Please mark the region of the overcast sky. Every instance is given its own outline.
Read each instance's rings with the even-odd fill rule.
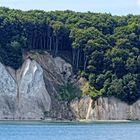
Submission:
[[[110,13],[114,15],[119,15],[136,14],[140,14],[140,0],[0,0],[0,6],[1,6],[18,9],[27,10],[34,9],[38,9],[47,11],[54,10],[67,10],[67,9],[71,10],[84,12],[88,11],[95,12],[103,12]]]

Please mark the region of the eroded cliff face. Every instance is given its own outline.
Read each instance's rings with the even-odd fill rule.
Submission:
[[[95,120],[140,120],[140,100],[133,104],[134,105],[129,105],[113,97],[107,98],[100,97],[99,99],[95,101],[91,99],[88,95],[80,99],[74,99],[71,103],[64,101],[60,100],[60,96],[58,90],[60,86],[66,84],[70,80],[74,81],[72,70],[72,66],[61,58],[59,57],[52,57],[49,53],[45,52],[41,53],[32,52],[25,55],[24,58],[24,62],[21,68],[17,70],[13,70],[12,68],[6,67],[0,63],[0,120],[5,119],[19,119],[26,120],[33,119],[31,120],[49,119],[47,118],[56,119],[62,119],[75,120],[73,119],[81,120],[81,119],[94,121]],[[81,85],[85,83],[85,80],[81,79],[76,85],[80,88]]]
[[[16,71],[9,68],[6,69],[1,63],[0,66],[0,101],[1,99],[0,106],[0,119],[40,119],[44,117],[44,113],[42,112],[48,111],[50,110],[51,102],[51,100],[47,90],[46,90],[44,81],[43,76],[43,71],[39,64],[35,61],[33,60],[27,59],[24,63],[21,69],[20,69]]]
[[[57,90],[59,86],[65,84],[68,80],[72,73],[72,69],[71,65],[65,62],[64,60],[59,57],[54,58],[49,54],[46,51],[42,54],[37,53],[33,52],[35,53],[30,53],[25,55],[24,60],[24,62],[21,68],[17,70],[13,70],[12,68],[6,67],[2,64],[0,62],[0,119],[15,119],[30,120],[28,119],[38,120],[46,118],[66,119],[70,119],[74,117],[67,102],[62,102],[64,101],[59,100],[58,90]]]
[[[16,104],[15,106],[16,102],[16,98],[17,88],[16,82],[7,71],[4,66],[0,63],[0,119],[10,118],[11,120],[14,117],[15,113],[14,114],[16,106]]]
[[[129,105],[124,102],[121,101],[113,97],[107,98],[100,97],[98,100],[94,101],[88,96],[86,96],[82,98],[83,99],[73,101],[71,104],[71,107],[77,119],[90,120],[92,121],[97,120],[140,120],[140,100],[133,104],[134,105]]]
[[[35,52],[31,53],[26,54],[24,60],[29,59],[29,58],[34,60],[40,65],[43,70],[44,81],[45,83],[45,87],[49,94],[51,99],[51,106],[49,111],[45,112],[45,116],[44,116],[47,120],[47,118],[58,119],[68,119],[70,120],[75,119],[75,116],[74,116],[72,111],[71,111],[69,103],[60,99],[59,90],[60,86],[61,86],[67,83],[68,81],[73,79],[72,66],[60,57],[54,57],[48,53],[46,52],[39,53]]]

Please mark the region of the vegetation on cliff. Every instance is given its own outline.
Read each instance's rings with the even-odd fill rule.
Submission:
[[[140,16],[135,16],[131,15],[125,16],[113,16],[109,14],[91,13],[92,12],[84,13],[69,11],[57,11],[53,12],[35,11],[28,11],[26,12],[18,10],[13,10],[6,8],[0,8],[0,61],[6,65],[10,66],[16,69],[22,64],[22,54],[26,51],[37,49],[38,50],[45,50],[49,51],[55,55],[59,53],[68,52],[71,54],[71,62],[76,70],[80,71],[81,75],[88,79],[91,89],[90,94],[96,96],[95,93],[99,93],[104,96],[113,96],[117,97],[126,102],[131,103],[135,102],[136,100],[140,98]]]

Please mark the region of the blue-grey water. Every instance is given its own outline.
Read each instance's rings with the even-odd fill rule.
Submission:
[[[23,124],[18,123],[18,124],[10,123],[4,124],[6,123],[0,123],[0,140],[140,140],[140,123],[102,123],[82,124],[77,124],[71,123],[73,124],[65,123],[56,123],[36,124]]]

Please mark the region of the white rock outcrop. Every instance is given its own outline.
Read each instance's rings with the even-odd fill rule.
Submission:
[[[6,69],[5,66],[0,63],[0,119],[40,119],[44,117],[44,112],[49,111],[50,109],[51,103],[51,99],[45,87],[45,85],[43,77],[43,70],[37,62],[33,60],[27,59],[24,63],[21,69],[15,71],[9,68]]]
[[[77,119],[90,120],[92,121],[97,120],[140,120],[140,100],[139,100],[135,103],[132,105],[128,105],[127,103],[120,101],[120,100],[113,97],[107,98],[100,97],[98,100],[94,101],[88,96],[86,96],[82,98],[83,99],[73,101],[71,104],[71,108]]]
[[[5,68],[5,66],[0,63],[0,119],[4,119],[8,118],[13,119],[15,112],[16,105],[17,87],[16,82],[7,71]]]
[[[22,115],[22,118],[26,119],[30,118],[31,119],[38,119],[43,118],[44,112],[48,111],[50,110],[51,100],[47,90],[46,89],[43,77],[43,70],[37,62],[33,60],[27,59],[20,70],[18,71],[17,72],[18,93],[19,99],[18,104],[19,102],[17,114],[20,118]]]
[[[51,98],[51,108],[49,112],[45,114],[46,118],[63,119],[70,119],[70,120],[74,119],[73,113],[71,112],[69,104],[66,102],[59,99],[61,98],[59,92],[61,86],[64,85],[72,79],[73,75],[72,70],[72,66],[63,59],[59,57],[55,57],[49,54],[48,52],[44,51],[40,53],[36,52],[32,51],[34,52],[27,53],[24,58],[25,60],[29,58],[34,60],[40,65],[43,70],[44,80],[46,89],[48,92]]]

